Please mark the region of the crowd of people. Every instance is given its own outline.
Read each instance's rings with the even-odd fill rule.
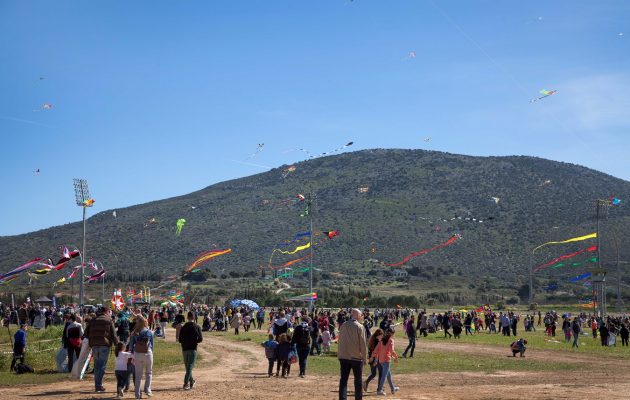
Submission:
[[[61,344],[67,355],[67,371],[77,377],[92,362],[95,392],[104,393],[103,379],[111,348],[115,354],[116,393],[119,398],[134,384],[135,398],[152,397],[153,355],[157,338],[166,339],[167,326],[174,329],[176,341],[181,344],[184,372],[183,390],[192,390],[196,382],[193,376],[198,344],[203,340],[202,332],[231,331],[238,335],[251,329],[266,330],[269,338],[262,343],[268,363],[267,376],[286,379],[290,377],[292,364],[298,364],[298,377],[306,378],[308,357],[329,354],[332,344],[337,343],[337,355],[340,365],[339,398],[345,400],[350,373],[354,375],[355,399],[362,398],[362,393],[368,391],[371,381],[377,379],[376,395],[384,395],[386,385],[393,394],[400,389],[394,384],[391,365],[400,359],[396,349],[396,334],[399,330],[406,340],[401,358],[413,358],[417,338],[431,334],[445,338],[461,339],[461,335],[498,334],[517,337],[521,325],[526,332],[544,329],[545,335],[556,337],[556,327],[560,326],[567,342],[573,341],[573,347],[579,348],[579,339],[589,329],[595,339],[600,338],[602,346],[615,346],[618,335],[623,346],[628,346],[628,317],[599,317],[582,313],[575,315],[559,314],[554,311],[520,314],[513,312],[495,312],[488,308],[482,310],[434,312],[404,308],[386,309],[319,309],[291,308],[251,309],[247,307],[193,306],[187,309],[183,307],[132,307],[116,313],[106,307],[79,310],[71,307],[41,307],[37,305],[24,304],[16,308],[0,305],[0,311],[5,325],[17,323],[20,328],[14,336],[14,356],[10,369],[16,369],[24,363],[28,327],[37,325],[34,320],[44,318],[44,329],[52,325],[63,325]],[[510,348],[513,356],[525,354],[527,340],[520,338],[511,343]],[[91,349],[92,359],[80,359],[84,347]],[[363,365],[370,367],[368,377],[363,381]]]

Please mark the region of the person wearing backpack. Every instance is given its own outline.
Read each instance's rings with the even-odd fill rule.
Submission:
[[[185,373],[183,390],[188,390],[193,389],[196,381],[193,377],[192,372],[195,362],[197,350],[197,345],[203,341],[203,338],[200,326],[195,321],[194,313],[189,311],[187,314],[187,322],[180,328],[178,340],[181,344],[186,373]]]
[[[81,349],[82,339],[84,332],[83,328],[81,324],[81,319],[74,314],[70,316],[70,322],[66,329],[67,343],[68,367],[68,371],[72,371],[73,366],[75,359],[78,360],[80,353]]]
[[[117,323],[117,333],[119,340],[125,344],[128,342],[130,333],[130,326],[129,319],[128,315],[123,312],[122,311],[119,315]]]
[[[299,364],[299,374],[300,378],[305,378],[305,373],[307,358],[309,354],[311,337],[310,338],[311,330],[309,323],[309,316],[303,316],[300,324],[295,329],[293,333],[291,343],[296,347]]]
[[[151,390],[153,358],[154,339],[152,331],[148,327],[148,321],[142,316],[138,314],[130,342],[130,351],[134,354],[135,374],[134,384],[135,386],[135,396],[137,400],[142,398],[141,390],[142,375],[145,374],[144,392],[149,398],[153,395]]]

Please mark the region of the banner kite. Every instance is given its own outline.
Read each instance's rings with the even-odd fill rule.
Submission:
[[[208,251],[200,254],[190,265],[186,270],[186,273],[190,272],[196,269],[213,258],[222,255],[227,254],[232,252],[232,249],[228,248],[229,249],[214,250]]]
[[[274,249],[278,247],[284,246],[288,246],[298,241],[302,238],[311,236],[311,232],[309,231],[304,231],[306,232],[301,232],[296,234],[291,241],[283,243],[275,244]]]
[[[570,279],[570,282],[575,283],[579,281],[587,278],[591,276],[593,274],[589,272]]]
[[[287,300],[290,301],[313,301],[317,300],[317,295],[314,291],[313,293],[310,293],[296,296],[288,298]]]
[[[24,264],[2,275],[0,275],[0,282],[4,281],[11,277],[16,275],[26,270],[37,263],[43,259],[41,258],[37,258],[32,260],[31,260]]]
[[[391,267],[396,267],[401,266],[407,263],[411,259],[438,249],[442,247],[448,246],[454,243],[462,237],[458,234],[451,236],[450,239],[443,243],[437,245],[431,248],[418,251],[410,254],[401,261],[397,263],[387,264],[385,265]]]
[[[299,262],[307,259],[311,257],[311,256],[309,253],[308,255],[297,259],[291,260],[279,266],[269,266],[270,269],[280,269],[285,268],[289,266]]]
[[[274,252],[279,252],[283,254],[294,254],[300,251],[310,248],[311,244],[310,242],[306,243],[306,244],[296,247],[295,250],[291,251],[285,251],[278,249],[274,249]]]
[[[327,236],[329,239],[333,239],[335,237],[340,235],[339,231],[338,230],[335,230],[331,231],[326,231],[322,233]]]
[[[182,230],[184,225],[185,225],[186,221],[185,219],[181,218],[182,219],[178,219],[176,225],[176,236],[180,236]]]
[[[98,280],[104,277],[106,272],[104,269],[101,269],[100,271],[93,275],[86,278],[85,280],[86,282],[90,282]]]
[[[591,246],[591,247],[572,253],[568,254],[558,257],[547,263],[538,266],[534,268],[533,272],[537,272],[544,268],[554,264],[562,260],[567,259],[589,252],[593,252],[597,251],[597,246]]]
[[[540,248],[550,244],[563,244],[567,243],[574,242],[582,241],[594,238],[597,238],[597,233],[593,233],[588,235],[573,238],[562,241],[554,241],[545,243],[540,245],[533,249],[533,252]]]
[[[598,262],[598,258],[597,257],[593,257],[581,262],[577,262],[569,264],[570,263],[559,263],[555,265],[551,266],[551,268],[557,268],[565,266],[579,266],[588,263]]]

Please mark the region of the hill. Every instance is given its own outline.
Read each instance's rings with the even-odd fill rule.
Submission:
[[[530,250],[538,244],[594,232],[594,200],[613,196],[630,200],[630,183],[581,166],[524,156],[476,157],[421,150],[396,150],[374,149],[320,158],[297,163],[295,171],[282,178],[284,166],[267,172],[216,184],[190,194],[117,210],[117,218],[112,217],[112,210],[97,213],[88,219],[87,255],[105,264],[110,279],[156,281],[181,271],[201,252],[219,248],[233,248],[233,253],[219,257],[206,264],[207,274],[258,275],[261,265],[267,265],[273,245],[291,239],[295,233],[309,230],[309,217],[300,217],[304,204],[281,206],[273,203],[311,192],[316,195],[312,213],[315,232],[339,230],[340,236],[315,247],[315,267],[323,270],[321,277],[333,285],[336,276],[377,276],[392,269],[382,264],[400,261],[409,253],[444,242],[456,232],[463,238],[452,245],[413,259],[406,265],[417,279],[427,281],[438,279],[441,286],[448,287],[450,278],[479,283],[484,281],[525,283],[529,266],[581,248],[583,243],[549,247],[533,257]],[[0,271],[6,271],[33,257],[54,257],[60,244],[81,246],[82,224],[78,222],[26,234],[0,238]],[[615,260],[614,238],[621,240],[621,259],[630,260],[630,242],[620,234],[630,228],[630,210],[623,204],[610,209],[609,219],[602,223],[602,257],[605,264]],[[175,236],[175,222],[185,217],[186,223],[180,236]],[[274,264],[297,257],[280,255],[274,258]]]

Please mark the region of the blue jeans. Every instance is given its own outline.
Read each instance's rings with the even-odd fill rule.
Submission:
[[[98,389],[102,387],[106,366],[109,356],[110,351],[110,347],[106,346],[95,346],[91,348],[94,361],[94,372],[95,388]]]
[[[403,356],[406,356],[407,352],[410,351],[410,357],[413,357],[414,352],[416,344],[416,341],[415,334],[413,335],[408,336],[409,342],[408,346],[407,347],[403,353]]]
[[[319,336],[315,337],[312,337],[311,335],[311,342],[310,351],[310,355],[314,355],[314,351],[316,350],[318,355],[322,354],[321,353],[321,347],[319,341],[318,343]]]
[[[384,389],[385,378],[387,378],[388,383],[393,393],[394,387],[392,380],[390,366],[390,362],[384,362],[380,364],[382,368],[382,373],[379,379],[378,387],[377,391],[383,391]]]
[[[309,347],[298,347],[297,349],[297,353],[299,365],[300,375],[304,375],[305,373],[307,358],[309,354]]]
[[[339,400],[347,400],[347,386],[350,373],[352,370],[354,377],[354,384],[355,400],[362,400],[362,372],[363,362],[359,360],[350,360],[340,359],[340,370],[339,393]]]

